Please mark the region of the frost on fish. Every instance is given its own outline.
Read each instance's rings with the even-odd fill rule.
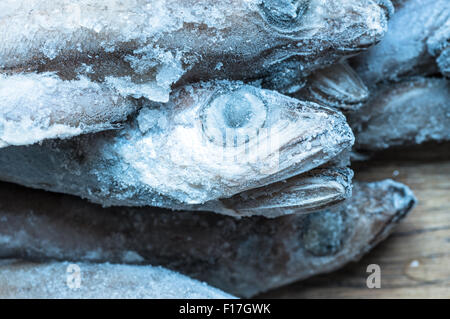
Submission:
[[[355,148],[369,150],[379,150],[394,146],[413,144],[420,144],[427,141],[450,141],[450,83],[447,79],[433,78],[416,78],[393,84],[382,85],[373,92],[369,102],[357,112],[349,115],[349,121],[355,133],[356,139]]]
[[[185,212],[177,214],[162,209],[121,207],[104,208],[71,196],[28,189],[16,185],[0,184],[0,256],[10,258],[40,259],[103,262],[162,265],[201,280],[235,295],[248,297],[264,291],[318,274],[332,271],[359,258],[387,236],[395,225],[411,210],[416,200],[407,186],[390,180],[372,183],[355,183],[353,197],[339,206],[308,215],[295,214],[274,219],[256,217],[236,219],[231,217],[207,213]]]
[[[353,62],[365,83],[370,87],[379,82],[386,81],[396,81],[403,77],[414,75],[427,75],[436,73],[438,69],[434,56],[429,52],[431,43],[426,42],[436,38],[436,33],[447,34],[447,45],[448,39],[450,12],[450,2],[446,0],[408,0],[399,8],[389,22],[389,31],[379,44],[358,56]],[[440,43],[446,43],[443,36]]]
[[[234,297],[217,289],[195,280],[161,267],[124,265],[98,264],[59,262],[40,263],[17,260],[0,260],[0,298],[5,299],[134,299],[221,299]]]
[[[126,96],[141,97],[160,102],[168,102],[171,84],[193,82],[215,78],[239,80],[272,77],[266,83],[282,88],[283,84],[279,80],[306,76],[309,71],[323,65],[335,62],[341,57],[352,55],[379,41],[386,31],[387,21],[384,10],[372,0],[228,0],[224,1],[206,0],[44,0],[3,0],[0,6],[0,32],[2,39],[0,46],[0,64],[2,72],[54,71],[64,79],[75,79],[81,76],[102,82]]]
[[[369,90],[358,75],[346,62],[344,62],[316,71],[309,77],[305,87],[292,96],[301,100],[310,100],[320,104],[340,109],[344,111],[353,111],[361,107],[367,100],[369,96]]]
[[[44,73],[39,74],[29,73],[31,74],[0,75],[0,148],[11,145],[23,145],[32,144],[50,138],[65,138],[79,135],[85,133],[95,132],[119,127],[120,123],[126,121],[128,116],[136,110],[136,105],[130,101],[121,97],[118,93],[105,88],[85,78],[69,81],[63,81],[54,74]]]
[[[142,109],[136,118],[120,131],[105,132],[77,137],[69,140],[54,140],[46,141],[40,145],[9,147],[0,150],[0,179],[32,187],[77,195],[104,205],[148,205],[174,208],[188,204],[202,204],[208,201],[231,196],[249,189],[260,187],[298,175],[324,164],[352,145],[354,141],[353,134],[343,115],[329,108],[287,97],[275,92],[233,82],[214,82],[185,87],[174,92],[171,102],[167,104],[149,103],[140,99]]]
[[[437,63],[440,69],[440,72],[447,77],[450,78],[450,47],[448,47],[440,53],[439,57],[437,59]]]
[[[436,61],[441,73],[446,76],[450,78],[450,13],[446,22],[435,32],[433,36],[428,39],[427,42],[428,51],[432,56],[436,57]]]

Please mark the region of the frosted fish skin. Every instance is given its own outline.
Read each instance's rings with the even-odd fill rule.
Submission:
[[[393,16],[396,10],[396,6],[398,6],[401,0],[375,0],[375,1],[381,8],[385,10],[386,15],[388,18],[389,20]]]
[[[218,299],[229,299],[234,297],[210,286],[161,267],[79,263],[75,265],[67,262],[56,262],[40,263],[15,260],[0,260],[0,298],[5,299],[132,299],[189,299],[193,298]],[[79,273],[79,288],[76,277]],[[70,281],[70,276],[75,279]]]
[[[346,61],[315,71],[308,79],[306,86],[301,90],[292,95],[292,96],[301,100],[310,100],[326,106],[337,108],[343,111],[354,111],[360,108],[369,98],[369,90],[357,73],[350,67]]]
[[[247,190],[263,186],[295,176],[322,165],[352,145],[355,140],[343,114],[310,102],[304,102],[284,96],[276,92],[225,81],[188,86],[174,92],[170,103],[164,104],[143,102],[142,108],[136,118],[120,131],[98,133],[65,140],[49,140],[40,145],[9,147],[0,150],[0,179],[25,185],[31,187],[77,195],[106,206],[114,205],[139,206],[147,205],[174,208],[203,203],[221,198],[225,198]]]
[[[447,20],[439,29],[435,31],[432,37],[427,40],[427,45],[429,54],[436,57],[436,62],[438,66],[441,73],[446,77],[450,77],[450,13]]]
[[[97,262],[107,261],[111,262],[162,265],[209,283],[235,295],[248,297],[264,291],[318,274],[332,271],[359,258],[387,236],[393,228],[413,207],[416,200],[407,186],[390,180],[371,183],[355,183],[353,197],[340,206],[308,215],[295,214],[274,219],[259,217],[237,219],[216,214],[188,212],[176,214],[159,209],[114,207],[105,209],[75,197],[33,190],[14,185],[0,184],[0,256],[30,259],[48,259]]]
[[[12,145],[23,145],[32,144],[50,138],[66,138],[88,133],[120,128],[120,122],[125,122],[128,116],[137,110],[136,104],[117,93],[85,78],[69,81],[62,81],[56,74],[44,73],[38,74],[31,73],[6,76],[0,74],[0,148]]]
[[[398,81],[406,77],[420,75],[431,75],[440,71],[436,61],[439,55],[434,48],[448,45],[448,37],[450,30],[450,2],[445,0],[409,0],[403,2],[389,22],[389,31],[380,43],[355,58],[352,63],[363,80],[370,88],[381,82]],[[439,38],[438,34],[446,35]]]
[[[419,144],[429,141],[450,141],[450,80],[439,78],[414,78],[393,84],[380,85],[373,91],[369,102],[357,112],[348,115],[348,120],[354,131],[356,138],[355,148],[365,150],[375,151],[397,146]]]
[[[2,2],[2,12],[0,16],[0,34],[4,35],[0,48],[0,64],[3,72],[56,71],[63,79],[72,79],[84,74],[94,80],[102,81],[128,95],[164,102],[168,100],[171,85],[215,78],[240,80],[262,78],[290,73],[295,77],[306,76],[308,72],[323,65],[335,62],[341,57],[355,54],[378,42],[386,31],[387,21],[384,10],[371,0],[296,0],[230,0],[224,1],[202,0],[124,0],[81,0],[75,1],[63,0],[49,1],[7,0]],[[268,85],[279,83],[268,79]]]
[[[351,196],[353,172],[350,168],[330,165],[325,165],[325,167],[314,169],[306,173],[292,177],[290,179],[267,185],[263,187],[249,190],[235,195],[230,198],[227,198],[211,201],[201,205],[184,206],[184,209],[189,210],[214,212],[237,217],[260,216],[271,218],[292,214],[305,214],[313,212],[329,207],[337,205]]]
[[[437,62],[441,73],[448,78],[450,78],[450,47],[442,51],[437,59]]]

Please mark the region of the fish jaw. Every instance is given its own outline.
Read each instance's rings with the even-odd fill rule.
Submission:
[[[269,218],[273,218],[293,214],[304,214],[314,212],[325,208],[334,206],[351,197],[353,171],[348,168],[335,167],[331,166],[330,168],[319,168],[303,174],[296,176],[284,181],[274,183],[264,187],[253,189],[237,194],[230,198],[222,199],[191,207],[183,207],[187,210],[198,210],[211,211],[236,217],[243,217],[260,215]]]
[[[369,90],[355,71],[345,62],[315,71],[308,79],[308,83],[304,89],[292,95],[299,99],[305,99],[314,101],[320,104],[332,107],[337,108],[343,111],[353,111],[358,109],[366,102],[369,97]]]
[[[365,50],[381,41],[388,29],[388,16],[385,9],[373,1],[360,1],[352,5],[357,6],[356,14],[352,16],[346,15],[342,16],[343,23],[351,23],[347,28],[349,31],[341,33],[341,51],[348,52],[350,56]],[[341,2],[335,2],[335,5],[339,6]],[[349,20],[353,22],[348,22]]]
[[[203,85],[191,86],[174,94],[173,105],[163,105],[165,114],[162,119],[170,118],[165,132],[151,130],[143,134],[135,129],[130,143],[126,143],[119,151],[120,156],[136,170],[142,183],[166,195],[177,194],[177,200],[189,204],[201,204],[208,201],[230,196],[255,187],[260,187],[301,174],[325,163],[352,145],[354,141],[354,137],[343,115],[336,111],[308,102],[299,101],[269,90],[260,89],[247,85],[225,82],[219,82],[213,86]],[[243,115],[248,117],[244,122]]]

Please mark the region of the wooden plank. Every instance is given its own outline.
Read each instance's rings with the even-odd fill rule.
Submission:
[[[375,159],[355,165],[356,179],[370,181],[390,178],[406,184],[413,190],[419,201],[412,213],[401,223],[390,237],[361,260],[331,274],[322,275],[272,291],[260,296],[278,298],[450,298],[450,147],[444,144],[410,150],[396,150],[379,154]],[[366,270],[369,264],[378,264],[381,268],[381,289],[367,289],[366,281],[369,274]]]

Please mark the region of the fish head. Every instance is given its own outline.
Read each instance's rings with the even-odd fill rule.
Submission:
[[[289,39],[282,47],[284,54],[279,50],[278,54],[280,55],[278,59],[272,59],[272,62],[279,60],[285,61],[295,57],[313,56],[320,57],[330,56],[333,52],[339,55],[353,55],[379,42],[387,30],[389,11],[385,8],[393,6],[381,5],[390,1],[354,0],[259,0],[257,10],[274,38]]]
[[[353,144],[353,135],[343,115],[336,111],[310,102],[303,102],[274,92],[235,82],[221,81],[223,82],[204,83],[187,86],[174,92],[169,103],[142,109],[137,118],[137,123],[140,129],[133,143],[127,143],[131,148],[122,150],[123,157],[139,172],[143,181],[157,191],[168,196],[178,195],[177,200],[191,204],[201,204],[209,200],[228,197],[246,190],[267,185],[305,172],[326,162]]]
[[[326,0],[260,0],[256,9],[261,18],[259,22],[260,32],[264,34],[264,43],[271,43],[263,55],[262,68],[268,71],[263,80],[263,86],[287,94],[291,94],[300,90],[304,85],[304,79],[318,68],[333,64],[345,57],[349,57],[357,54],[378,43],[386,33],[389,13],[374,0],[342,0],[338,1]]]

